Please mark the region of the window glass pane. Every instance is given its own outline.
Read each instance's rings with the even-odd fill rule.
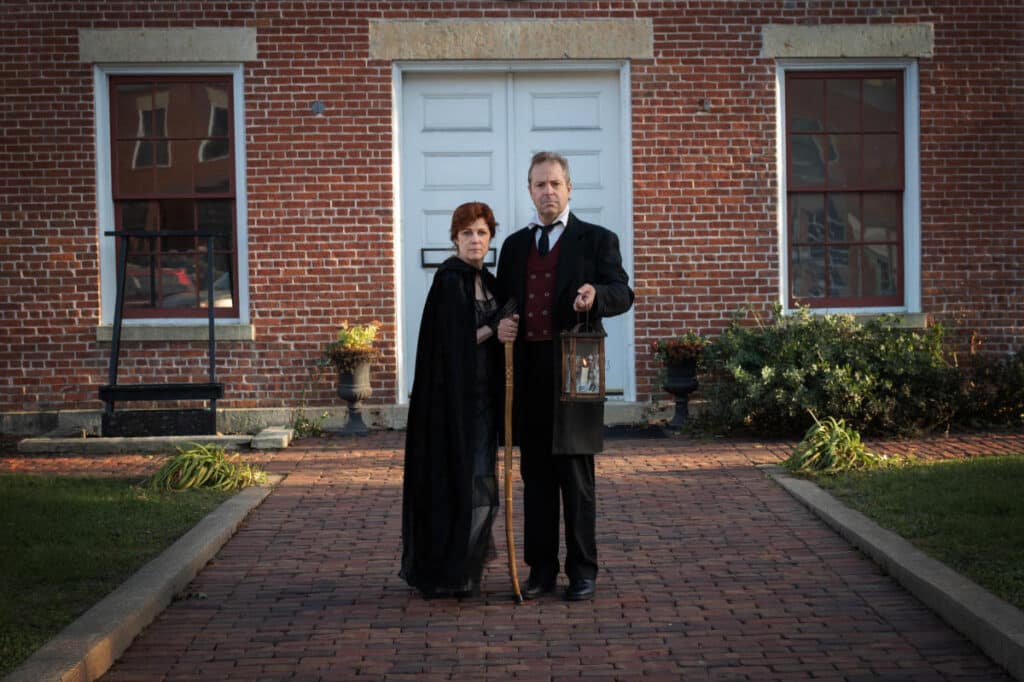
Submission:
[[[192,153],[197,145],[197,141],[171,141],[169,145],[169,163],[155,170],[155,179],[157,190],[160,194],[186,194],[192,192],[192,161],[194,157]]]
[[[159,229],[159,207],[157,202],[140,201],[142,202],[124,202],[120,204],[120,229],[128,231],[155,231]],[[130,238],[129,248],[132,255],[152,253],[157,246],[154,238]]]
[[[829,79],[826,83],[826,122],[828,131],[841,132],[860,132],[860,79],[846,79]]]
[[[860,261],[861,247],[847,246],[836,246],[829,249],[829,280],[830,290],[829,295],[833,297],[853,297],[861,295]]]
[[[820,246],[812,247],[798,247],[791,250],[790,274],[792,296],[799,298],[820,298],[826,295],[824,272],[824,264],[825,248]]]
[[[136,194],[151,193],[154,188],[151,161],[154,155],[151,142],[138,141],[117,142],[114,146],[116,172],[117,176],[117,193],[122,194]],[[138,165],[138,159],[146,160],[145,165]]]
[[[897,131],[901,129],[899,105],[899,81],[895,78],[874,79],[870,78],[864,80],[864,105],[863,122],[865,131]]]
[[[195,201],[190,199],[161,199],[160,204],[162,229],[169,231],[195,231]],[[197,243],[195,236],[171,236],[161,238],[162,247],[164,251],[195,251]]]
[[[123,83],[114,87],[113,104],[113,115],[115,128],[113,132],[115,139],[135,138],[143,135],[144,129],[152,129],[152,123],[143,120],[150,116],[153,108],[150,84]]]
[[[790,78],[787,84],[787,121],[788,129],[792,132],[820,131],[824,129],[823,121],[824,111],[823,81],[818,79],[796,79]]]
[[[833,193],[828,196],[827,210],[828,210],[829,242],[848,242],[860,240],[862,232],[862,222],[860,214],[860,195],[855,193]]]
[[[897,292],[899,265],[899,249],[894,245],[869,245],[864,249],[865,257],[863,296],[895,296]]]
[[[864,241],[897,241],[899,237],[900,218],[902,209],[900,195],[896,193],[866,193],[863,198],[865,231],[864,236]]]
[[[207,162],[199,162],[195,168],[195,183],[194,192],[199,193],[225,193],[230,192],[231,162],[226,156]],[[200,157],[209,152],[210,147],[204,148],[205,140],[198,145]],[[215,146],[220,145],[221,140],[214,140]]]
[[[901,143],[899,134],[864,135],[864,160],[866,181],[873,186],[901,187],[903,183],[903,171],[901,163]]]
[[[792,194],[789,198],[789,228],[793,243],[823,242],[824,238],[823,216],[824,212],[824,195],[820,193],[811,193],[809,194]]]
[[[229,118],[229,93],[227,84],[195,84],[195,111],[196,137],[217,136],[227,136],[229,132],[228,126]]]
[[[120,229],[135,231],[156,231],[159,226],[159,216],[157,212],[157,203],[148,201],[128,201],[120,203],[121,213]]]
[[[201,134],[201,130],[193,125],[194,113],[194,106],[192,102],[192,84],[185,82],[171,82],[161,85],[158,94],[158,100],[164,107],[167,112],[168,125],[167,130],[167,137],[179,139],[195,138]]]
[[[791,135],[790,140],[790,184],[793,188],[808,187],[820,187],[824,185],[825,179],[825,162],[823,157],[825,141],[824,136],[816,135]]]
[[[164,254],[161,259],[161,264],[159,275],[161,299],[159,303],[160,307],[168,308],[179,307],[197,307],[198,301],[196,262],[195,254]]]
[[[228,137],[220,137],[218,138],[205,138],[200,144],[198,161],[202,163],[214,161],[228,157],[230,150]]]
[[[847,187],[861,185],[861,135],[828,135],[829,146],[827,151],[828,155],[828,186],[833,187]]]
[[[155,293],[153,274],[155,270],[151,267],[152,257],[142,254],[135,254],[129,256],[126,272],[125,289],[125,307],[148,307],[153,304]]]
[[[233,303],[232,294],[233,289],[230,256],[226,254],[214,256],[214,307],[232,307]],[[206,271],[206,260],[204,256],[200,270],[199,286],[200,290],[200,298],[199,307],[208,308],[208,297]]]
[[[211,230],[219,235],[214,242],[214,251],[228,251],[232,249],[233,239],[233,201],[227,200],[206,200],[198,202],[198,229],[203,230]],[[205,250],[205,240],[202,240],[201,248]]]
[[[229,112],[228,108],[220,106],[212,106],[211,113],[209,130],[209,134],[221,137],[226,139],[229,133]]]

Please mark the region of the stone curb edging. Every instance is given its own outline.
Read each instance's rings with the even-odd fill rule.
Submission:
[[[185,587],[232,536],[249,513],[261,504],[283,477],[270,474],[267,486],[246,488],[220,505],[183,536],[29,657],[25,662],[4,678],[3,682],[37,682],[41,680],[68,682],[91,682],[104,674],[138,634],[164,610],[176,594]]]
[[[943,618],[949,625],[963,634],[1018,680],[1024,680],[1024,613],[916,548],[903,538],[881,527],[859,512],[851,509],[813,483],[789,475],[777,464],[759,467],[795,498],[810,509],[843,537],[880,565],[905,588]]]

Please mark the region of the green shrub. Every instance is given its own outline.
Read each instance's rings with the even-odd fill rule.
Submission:
[[[765,322],[743,310],[705,351],[708,374],[702,380],[702,396],[706,399],[702,420],[707,427],[719,430],[745,429],[763,435],[796,435],[811,426],[811,412],[831,415],[868,434],[911,434],[949,425],[957,412],[960,390],[959,371],[946,360],[943,348],[944,329],[940,324],[925,330],[900,329],[894,316],[886,316],[861,324],[851,315],[817,315],[804,308],[782,316],[780,306],[774,306],[774,320]]]
[[[958,419],[966,425],[984,427],[1001,425],[1008,426],[1024,425],[1024,350],[1019,350],[1014,354],[1001,357],[991,355],[975,354],[970,357],[970,362],[964,370],[962,409]]]

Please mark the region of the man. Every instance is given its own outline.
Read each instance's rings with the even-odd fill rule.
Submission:
[[[529,191],[537,212],[531,225],[509,236],[502,247],[496,274],[504,291],[519,302],[519,319],[503,320],[499,328],[499,340],[515,340],[514,434],[521,451],[521,475],[524,483],[525,561],[532,568],[522,595],[529,600],[556,589],[558,571],[560,494],[564,512],[566,548],[565,571],[570,581],[564,597],[572,602],[594,598],[597,567],[594,454],[603,450],[603,403],[565,403],[560,401],[561,332],[585,320],[602,332],[601,319],[628,311],[634,298],[621,262],[618,239],[611,230],[579,220],[568,208],[572,188],[567,160],[557,153],[541,152],[533,156],[528,174]]]

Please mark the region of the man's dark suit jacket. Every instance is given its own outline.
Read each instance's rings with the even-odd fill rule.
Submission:
[[[559,239],[559,257],[552,313],[553,317],[554,393],[548,397],[554,416],[552,454],[594,454],[603,450],[603,403],[566,403],[561,401],[559,392],[561,372],[561,331],[570,329],[585,318],[593,327],[603,332],[602,319],[626,312],[633,304],[634,294],[628,284],[628,276],[623,267],[617,236],[608,229],[582,221],[570,212],[567,225]],[[525,294],[527,258],[535,243],[533,229],[526,227],[510,235],[502,245],[497,272],[499,283],[506,294],[522,302]],[[521,377],[530,370],[523,359],[525,347],[525,325],[521,320],[515,355],[514,434],[517,443],[524,429],[529,429],[526,407],[544,409],[542,396],[524,396],[519,389],[525,384]],[[578,288],[587,282],[596,288],[596,300],[589,314],[575,312],[572,307]]]

